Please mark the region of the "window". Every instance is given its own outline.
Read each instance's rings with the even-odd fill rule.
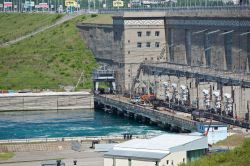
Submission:
[[[214,130],[218,130],[218,129],[217,125],[215,128],[214,126]]]
[[[137,47],[140,48],[142,47],[142,43],[141,42],[137,42]]]
[[[131,159],[128,159],[128,166],[129,166],[133,165],[131,163]]]
[[[151,60],[153,60],[153,57],[151,57]]]
[[[146,47],[150,47],[151,43],[149,42],[147,42],[146,45]]]
[[[150,31],[146,31],[146,36],[150,36],[151,34],[151,32]]]
[[[130,43],[130,40],[128,40],[128,43]]]
[[[130,51],[128,51],[128,54],[130,54]]]
[[[156,48],[160,47],[160,43],[159,42],[155,42],[155,47],[158,47]]]
[[[166,164],[168,165],[169,164],[169,160],[166,160]]]
[[[144,59],[147,60],[147,58]]]
[[[140,37],[142,36],[142,32],[137,32],[137,36]]]
[[[183,163],[185,163],[185,158],[183,158]]]
[[[160,34],[160,32],[159,31],[155,31],[155,36],[159,36]]]

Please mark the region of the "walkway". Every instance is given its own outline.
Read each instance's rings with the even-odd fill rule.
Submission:
[[[0,45],[0,47],[3,47],[11,45],[16,43],[20,41],[35,35],[41,32],[46,31],[46,30],[61,24],[78,16],[79,15],[77,12],[76,14],[72,14],[63,16],[62,18],[55,22],[50,25],[42,27],[39,29],[26,35],[22,36],[18,38],[7,42]]]

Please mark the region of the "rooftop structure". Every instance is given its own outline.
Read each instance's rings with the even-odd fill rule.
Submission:
[[[158,165],[166,165],[170,164],[175,166],[181,163],[185,163],[192,160],[196,159],[205,153],[205,149],[208,149],[207,137],[201,136],[196,136],[176,134],[165,134],[149,139],[136,139],[132,140],[119,144],[115,145],[111,150],[104,154],[104,166],[112,165],[122,165],[141,166],[139,165],[148,166],[153,164]]]

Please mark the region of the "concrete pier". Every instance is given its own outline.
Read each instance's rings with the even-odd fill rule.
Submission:
[[[123,112],[124,116],[128,115],[126,116],[133,118],[137,118],[135,119],[141,118],[141,121],[145,121],[149,123],[156,124],[164,128],[167,127],[172,129],[175,131],[183,132],[187,132],[196,131],[196,122],[190,119],[180,115],[165,111],[161,111],[155,110],[149,107],[144,107],[139,105],[135,105],[130,103],[123,98],[112,95],[100,96],[102,95],[96,95],[94,99],[96,108],[101,108],[110,107],[108,108],[114,111],[116,111]]]

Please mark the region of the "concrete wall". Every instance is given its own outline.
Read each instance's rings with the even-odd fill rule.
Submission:
[[[38,93],[10,94],[1,94],[0,97],[0,111],[8,111],[27,110],[50,110],[73,109],[90,108],[94,108],[94,102],[93,95],[89,93],[85,92],[54,92],[50,93]]]
[[[224,111],[224,108],[225,98],[223,98],[224,94],[227,93],[232,95],[234,116],[235,118],[244,119],[245,119],[246,114],[250,105],[250,88],[245,88],[238,86],[225,86],[219,87],[221,86],[216,83],[212,82],[202,82],[196,83],[196,80],[193,78],[179,77],[175,76],[161,75],[150,75],[141,73],[140,77],[141,83],[137,83],[135,87],[136,87],[135,91],[138,92],[142,92],[142,88],[144,88],[148,85],[143,83],[143,82],[147,82],[152,83],[157,82],[156,86],[155,90],[156,89],[155,93],[157,94],[157,98],[162,99],[162,100],[166,99],[164,96],[164,89],[163,82],[167,82],[171,84],[176,82],[177,86],[178,94],[180,94],[181,93],[180,86],[180,85],[184,85],[188,87],[189,92],[190,96],[190,104],[194,106],[197,106],[197,98],[198,100],[198,105],[200,109],[205,109],[203,90],[204,89],[213,91],[211,93],[216,91],[223,94],[222,95],[221,107]],[[215,100],[215,96],[212,95],[210,103],[211,108],[214,108]],[[170,93],[170,98],[173,91],[172,87],[169,91]],[[178,100],[181,96],[177,95]]]
[[[86,24],[77,24],[77,26],[80,30],[81,35],[88,48],[92,51],[96,59],[111,63],[112,62],[116,62],[116,63],[120,62],[120,59],[123,45],[122,45],[120,40],[115,40],[114,36],[114,32],[113,25],[108,25],[90,24],[84,23]]]

